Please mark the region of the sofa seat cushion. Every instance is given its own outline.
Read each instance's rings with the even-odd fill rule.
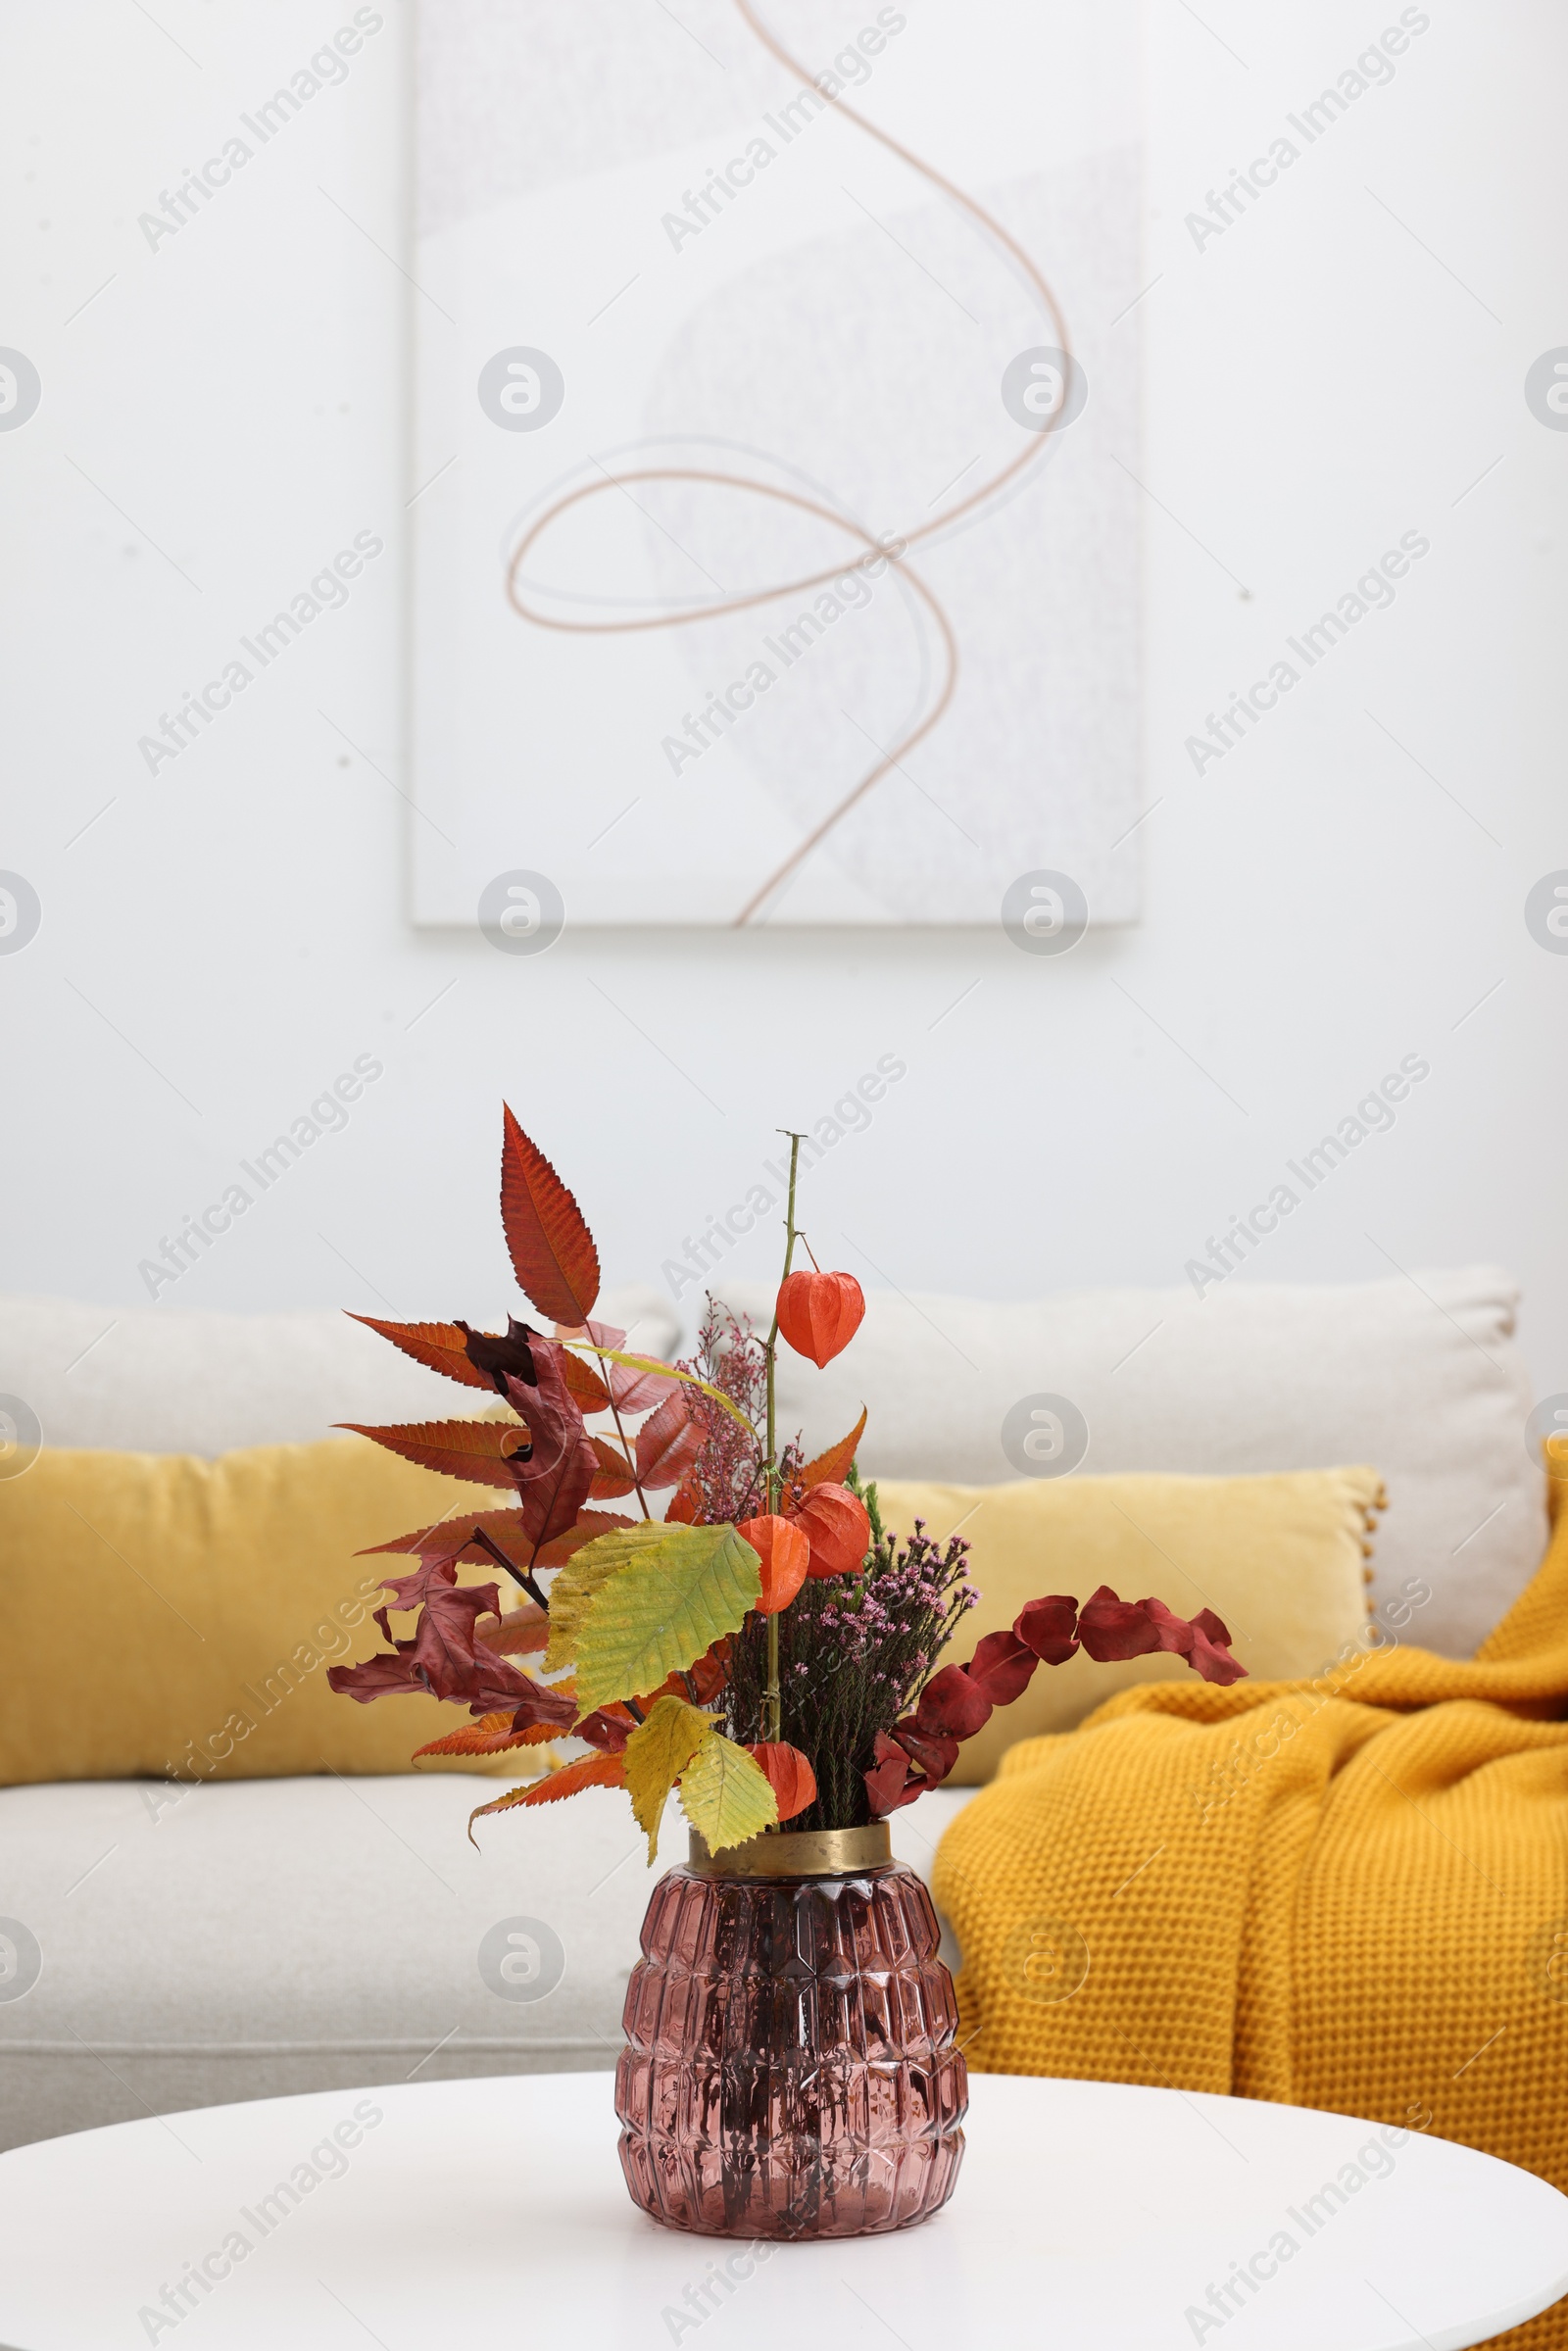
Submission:
[[[620,2012],[651,1885],[644,1840],[621,1791],[596,1790],[526,1817],[480,1823],[470,1845],[465,1823],[486,1788],[448,1778],[408,1775],[367,1779],[302,1778],[202,1785],[186,1791],[156,1782],[81,1783],[0,1789],[0,2147],[154,2112],[374,2082],[612,2067],[621,2044]],[[967,1793],[939,1791],[896,1816],[896,1850],[927,1875],[939,1835]],[[686,1824],[671,1804],[659,1850],[663,1868],[685,1858]]]

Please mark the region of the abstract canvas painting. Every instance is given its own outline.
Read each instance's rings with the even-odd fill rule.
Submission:
[[[412,866],[416,920],[482,925],[523,952],[572,924],[990,924],[1021,876],[1063,875],[1082,920],[1136,918],[1139,787],[1139,161],[1133,0],[421,0],[416,26]]]

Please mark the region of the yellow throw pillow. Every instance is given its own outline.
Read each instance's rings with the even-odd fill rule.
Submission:
[[[1125,1600],[1155,1596],[1184,1618],[1210,1606],[1231,1630],[1235,1656],[1258,1679],[1315,1675],[1365,1628],[1367,1613],[1365,1557],[1383,1484],[1374,1469],[1353,1468],[1229,1478],[1131,1475],[1031,1481],[986,1488],[878,1480],[885,1526],[907,1536],[918,1516],[939,1542],[957,1532],[971,1543],[970,1572],[981,1598],[954,1641],[951,1658],[965,1663],[984,1633],[1008,1627],[1029,1599],[1069,1592],[1082,1601],[1106,1583]],[[1102,1665],[1080,1652],[1060,1667],[1040,1666],[1026,1692],[961,1746],[952,1785],[981,1785],[992,1777],[1005,1749],[1021,1739],[1068,1730],[1122,1688],[1190,1673],[1185,1661],[1168,1653]]]
[[[326,1666],[366,1656],[384,1645],[369,1614],[379,1602],[381,1575],[413,1571],[414,1558],[355,1556],[364,1548],[458,1511],[495,1509],[506,1494],[417,1468],[357,1437],[240,1450],[210,1461],[192,1456],[45,1448],[26,1473],[0,1486],[0,1785],[149,1775],[239,1779],[313,1773],[376,1774],[408,1771],[413,1748],[468,1721],[466,1710],[426,1697],[392,1696],[367,1705],[328,1690]],[[527,1748],[468,1765],[524,1780],[540,1768],[540,1751]],[[503,1607],[523,1596],[505,1577],[461,1567],[462,1583],[501,1582]],[[412,1619],[391,1620],[407,1636]]]

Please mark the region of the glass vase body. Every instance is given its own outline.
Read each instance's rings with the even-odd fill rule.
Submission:
[[[952,1977],[938,1955],[938,1920],[921,1879],[889,1858],[885,1828],[756,1840],[734,1874],[700,1852],[654,1887],[626,1998],[615,2096],[622,2165],[633,2201],[662,2226],[713,2235],[786,2239],[861,2235],[908,2227],[930,2216],[952,2195],[962,2154],[966,2082]],[[835,1844],[852,1866],[826,1871],[788,1867],[791,1847],[808,1863]],[[855,1867],[862,1851],[884,1857]]]

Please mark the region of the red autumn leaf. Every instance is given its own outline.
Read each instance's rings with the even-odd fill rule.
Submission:
[[[625,1770],[618,1756],[597,1753],[575,1759],[532,1785],[521,1796],[522,1803],[535,1804],[555,1801],[593,1786],[625,1787]]]
[[[478,1640],[474,1640],[472,1686],[460,1693],[475,1716],[507,1707],[514,1711],[515,1728],[530,1723],[544,1723],[563,1735],[570,1730],[576,1707],[570,1697],[538,1682],[514,1668]]]
[[[534,1564],[536,1568],[547,1569],[564,1565],[583,1545],[604,1534],[628,1527],[636,1522],[620,1513],[583,1509],[569,1529],[541,1546]]]
[[[847,1347],[864,1315],[864,1297],[857,1279],[848,1273],[796,1271],[786,1277],[779,1290],[776,1308],[779,1331],[793,1349],[823,1368]]]
[[[617,1755],[623,1750],[636,1724],[634,1719],[625,1708],[618,1704],[596,1710],[573,1725],[571,1734],[603,1752]]]
[[[1028,1686],[1040,1661],[1034,1649],[1011,1631],[997,1631],[983,1637],[965,1670],[995,1707],[1012,1703]]]
[[[468,1755],[497,1753],[520,1746],[543,1743],[561,1735],[546,1724],[535,1724],[519,1731],[513,1728],[513,1714],[504,1710],[485,1715],[479,1720],[426,1743],[414,1751],[411,1761],[429,1755]]]
[[[611,1392],[595,1370],[580,1357],[564,1348],[561,1352],[563,1374],[567,1388],[583,1413],[590,1416],[610,1409]]]
[[[654,1410],[638,1430],[636,1441],[637,1477],[643,1487],[653,1490],[676,1486],[694,1467],[706,1441],[706,1428],[692,1418],[687,1395],[677,1390]]]
[[[472,1587],[433,1586],[424,1593],[410,1658],[411,1667],[421,1671],[432,1693],[443,1700],[466,1697],[475,1683],[477,1668],[475,1627],[478,1616],[498,1613],[498,1589],[492,1584]],[[387,1611],[384,1607],[375,1613],[385,1632]]]
[[[589,1440],[596,1458],[596,1470],[588,1492],[596,1499],[615,1498],[633,1491],[636,1483],[634,1471],[624,1452],[605,1438],[594,1437]]]
[[[871,1543],[869,1516],[862,1501],[842,1484],[819,1483],[808,1493],[792,1515],[792,1522],[806,1534],[810,1549],[809,1577],[823,1579],[858,1572]]]
[[[510,1488],[514,1483],[507,1456],[520,1445],[527,1445],[529,1432],[513,1421],[448,1421],[379,1426],[336,1424],[368,1438],[411,1462],[469,1482]]]
[[[407,1613],[417,1610],[434,1594],[450,1593],[457,1577],[456,1565],[450,1561],[422,1560],[415,1570],[404,1576],[385,1576],[382,1587],[390,1596],[375,1612],[375,1620],[390,1641],[391,1634],[384,1621],[388,1608]],[[478,1593],[491,1595],[490,1610],[495,1613],[496,1585],[491,1582],[469,1588]]]
[[[574,1526],[536,1551],[525,1532],[522,1511],[514,1508],[452,1516],[365,1550],[360,1555],[414,1554],[432,1565],[450,1561],[494,1565],[493,1555],[475,1540],[481,1530],[516,1568],[553,1568],[564,1564],[574,1551],[600,1535],[633,1523],[621,1514],[582,1510]]]
[[[514,1507],[475,1513],[458,1513],[376,1545],[368,1546],[358,1555],[414,1554],[431,1566],[449,1561],[481,1561],[492,1564],[489,1554],[474,1540],[475,1531],[481,1529],[511,1557],[515,1544],[523,1541],[521,1515]]]
[[[720,1694],[727,1683],[731,1641],[727,1637],[715,1643],[688,1668],[671,1673],[658,1689],[638,1697],[636,1703],[645,1715],[661,1696],[673,1696],[698,1706],[708,1706]]]
[[[588,1321],[600,1288],[600,1270],[596,1248],[575,1200],[543,1154],[521,1129],[510,1108],[505,1106],[501,1204],[506,1239],[518,1285],[540,1313],[561,1324],[579,1326]]]
[[[1079,1642],[1076,1634],[1078,1604],[1074,1596],[1053,1595],[1030,1601],[1014,1621],[1012,1631],[1042,1662],[1053,1665],[1062,1664],[1078,1650]]]
[[[367,1703],[388,1694],[429,1694],[426,1684],[411,1672],[409,1655],[414,1643],[400,1642],[394,1652],[380,1652],[359,1663],[331,1665],[327,1670],[328,1687],[336,1693],[352,1695],[358,1702]]]
[[[803,1493],[826,1484],[840,1484],[854,1463],[866,1422],[866,1412],[863,1407],[858,1421],[849,1435],[803,1466],[794,1482]]]
[[[673,1524],[701,1524],[700,1513],[703,1505],[701,1490],[693,1479],[687,1478],[681,1485],[667,1506],[665,1512],[665,1522]]]
[[[672,1375],[656,1370],[640,1370],[626,1364],[601,1362],[601,1374],[618,1410],[632,1414],[644,1413],[672,1395],[683,1392],[684,1384]],[[591,1320],[576,1329],[558,1328],[558,1338],[589,1343],[599,1349],[624,1351],[627,1336],[624,1331],[599,1321]]]
[[[922,1689],[915,1711],[914,1724],[919,1733],[960,1741],[974,1736],[989,1720],[994,1704],[983,1687],[964,1667],[951,1664],[941,1668]],[[902,1725],[895,1727],[896,1738],[904,1730]]]
[[[765,1741],[752,1744],[748,1750],[762,1771],[775,1794],[779,1820],[782,1824],[804,1811],[816,1799],[817,1786],[813,1770],[807,1756],[790,1743]]]
[[[764,1615],[779,1613],[795,1598],[807,1577],[810,1558],[809,1543],[804,1532],[794,1523],[777,1514],[763,1514],[740,1523],[735,1530],[760,1556],[762,1591],[756,1611]]]
[[[350,1316],[372,1329],[416,1361],[463,1384],[484,1388],[490,1385],[488,1378],[469,1359],[466,1351],[466,1331],[459,1323],[431,1322],[402,1323],[356,1313]]]
[[[561,1367],[560,1350],[548,1342],[530,1350],[534,1376],[505,1374],[506,1394],[526,1422],[529,1444],[509,1457],[509,1472],[518,1494],[525,1531],[532,1542],[541,1546],[569,1532],[594,1487],[599,1464],[594,1444],[585,1431],[581,1412],[567,1390]]]
[[[501,1616],[498,1622],[485,1627],[481,1635],[485,1646],[498,1655],[523,1655],[536,1653],[548,1646],[550,1623],[547,1611],[531,1602]]]

